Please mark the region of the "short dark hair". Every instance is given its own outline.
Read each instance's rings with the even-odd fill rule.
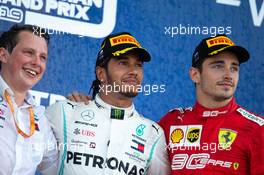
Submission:
[[[93,100],[98,92],[99,94],[100,88],[101,83],[96,74],[96,69],[95,72],[96,79],[94,80],[93,81],[89,91],[90,94],[91,90],[93,90],[92,95]],[[108,68],[108,64],[111,58],[110,57],[106,59],[105,60],[105,61],[97,65],[96,67],[98,66],[104,68],[107,72]]]
[[[196,62],[198,63],[194,64],[196,65],[191,67],[195,68],[200,72],[198,73],[202,73],[203,67],[202,66],[204,62],[206,59],[202,59],[200,60]],[[195,87],[197,86],[196,83],[194,83]]]
[[[203,60],[199,60],[194,67],[194,68],[198,69],[198,70],[201,74],[202,70],[202,66],[205,60],[206,59],[201,59]]]
[[[35,35],[44,38],[48,46],[50,38],[50,36],[49,35],[44,28],[39,27],[34,25],[22,25],[14,24],[9,30],[2,33],[0,37],[0,47],[2,47],[6,49],[9,53],[11,53],[18,42],[19,41],[18,34],[23,31],[27,31],[31,32]]]
[[[49,35],[44,28],[39,27],[34,25],[22,25],[14,24],[9,30],[2,33],[0,37],[0,47],[2,47],[4,48],[11,54],[13,50],[17,44],[19,40],[19,36],[18,38],[19,33],[23,31],[27,31],[31,32],[35,35],[44,38],[48,46],[50,38],[50,36]],[[1,68],[1,61],[0,63],[0,70]]]

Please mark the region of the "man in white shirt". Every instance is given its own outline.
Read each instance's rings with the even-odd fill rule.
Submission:
[[[0,35],[0,59],[1,63],[0,78],[0,156],[2,161],[0,165],[0,175],[34,175],[37,168],[44,174],[53,175],[57,168],[57,159],[58,155],[56,147],[56,141],[47,120],[44,115],[44,107],[36,105],[33,98],[28,92],[42,77],[45,72],[48,54],[49,35],[40,28],[35,26],[28,25],[20,26],[16,25]]]
[[[170,175],[170,166],[168,160],[163,129],[156,123],[140,115],[134,107],[133,100],[137,95],[143,79],[143,62],[149,62],[151,58],[149,53],[145,50],[131,34],[124,32],[111,35],[105,38],[99,51],[96,63],[96,79],[93,83],[93,93],[94,99],[87,105],[70,101],[64,101],[56,103],[47,108],[46,113],[60,146],[60,160],[58,172],[59,175],[142,175]],[[115,90],[111,90],[107,87],[117,88]]]

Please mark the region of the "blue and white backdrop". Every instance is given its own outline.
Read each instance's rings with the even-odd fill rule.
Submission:
[[[191,105],[195,102],[194,86],[188,75],[188,70],[191,64],[191,59],[194,48],[202,38],[215,35],[219,33],[226,33],[238,44],[247,48],[251,55],[250,61],[241,67],[240,82],[236,94],[238,103],[250,110],[264,115],[263,103],[264,99],[264,57],[264,34],[264,26],[263,22],[264,14],[264,0],[258,0],[175,0],[64,0],[0,0],[0,31],[5,31],[15,23],[21,23],[34,24],[47,29],[53,38],[49,47],[49,56],[47,72],[42,80],[32,91],[39,104],[48,105],[68,94],[74,90],[87,93],[94,78],[94,67],[97,54],[102,38],[113,32],[127,31],[135,35],[139,42],[152,54],[152,61],[145,65],[144,91],[135,99],[136,108],[145,116],[157,121],[170,109],[181,106],[186,107]]]

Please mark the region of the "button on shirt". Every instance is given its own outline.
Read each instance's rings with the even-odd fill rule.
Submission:
[[[56,168],[57,156],[56,141],[52,131],[48,122],[44,114],[45,107],[41,106],[36,106],[35,102],[32,96],[28,92],[22,106],[18,107],[14,100],[14,94],[6,83],[0,75],[0,78],[0,147],[0,155],[1,159],[0,170],[0,175],[34,175],[36,170],[37,169],[45,173],[45,171],[49,171],[49,174],[52,175]],[[30,131],[30,115],[28,109],[31,106],[34,112],[35,126],[35,130],[33,135],[28,138],[24,138],[23,136],[19,134],[15,125],[14,118],[19,127],[23,132],[28,134]],[[11,100],[14,107],[14,114],[12,113],[4,95],[5,90],[11,96]]]

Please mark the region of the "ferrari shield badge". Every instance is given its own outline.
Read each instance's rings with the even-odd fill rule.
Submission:
[[[226,129],[220,128],[218,136],[219,147],[220,145],[224,150],[230,147],[231,147],[232,144],[235,140],[237,136],[237,132],[233,130],[229,129]]]

